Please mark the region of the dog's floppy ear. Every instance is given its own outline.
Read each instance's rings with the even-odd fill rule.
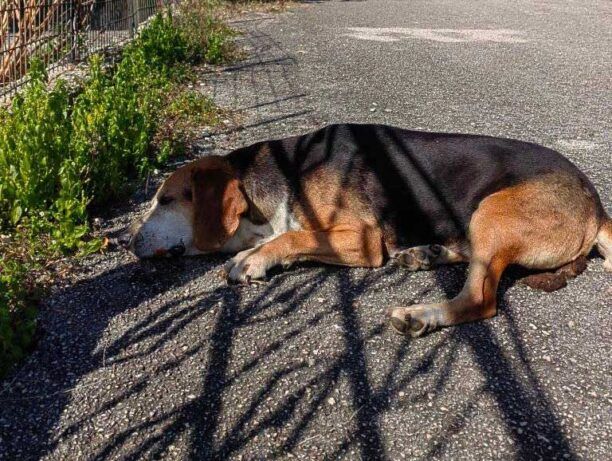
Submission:
[[[227,240],[235,233],[238,228],[241,215],[247,211],[248,205],[241,189],[239,180],[223,169],[196,169],[192,174],[191,180],[192,184],[192,195],[194,214],[194,244],[200,251],[212,251],[220,249]]]

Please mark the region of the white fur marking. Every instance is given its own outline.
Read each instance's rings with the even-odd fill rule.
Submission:
[[[161,207],[155,199],[151,208],[143,220],[133,244],[135,254],[140,257],[147,257],[155,255],[159,251],[166,251],[176,245],[183,244],[186,249],[186,254],[198,254],[197,250],[193,246],[193,235],[191,222],[178,210],[172,207]]]

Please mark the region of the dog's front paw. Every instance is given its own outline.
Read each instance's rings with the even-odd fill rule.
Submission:
[[[405,335],[407,334],[414,338],[419,337],[435,329],[440,326],[439,317],[439,313],[436,307],[431,305],[421,305],[423,306],[400,307],[392,308],[387,311],[390,321],[391,326],[397,333]]]
[[[224,269],[230,282],[241,283],[247,284],[253,281],[262,280],[265,276],[267,271],[273,264],[262,254],[255,249],[248,249],[237,254],[225,264]]]

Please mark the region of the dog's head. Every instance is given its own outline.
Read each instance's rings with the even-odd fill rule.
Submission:
[[[192,255],[213,252],[220,249],[238,229],[241,216],[248,210],[248,204],[238,179],[227,162],[219,157],[208,157],[183,166],[175,171],[161,186],[153,198],[151,208],[143,218],[131,225],[127,232],[118,239],[120,243],[139,257]]]

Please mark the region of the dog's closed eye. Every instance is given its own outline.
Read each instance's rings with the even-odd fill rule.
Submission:
[[[166,205],[170,204],[174,199],[174,198],[170,196],[164,195],[158,199],[158,203],[163,206]]]

